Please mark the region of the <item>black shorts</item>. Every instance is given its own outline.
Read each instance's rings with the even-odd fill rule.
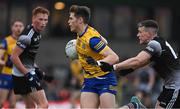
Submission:
[[[159,103],[160,101],[160,106],[164,108],[180,108],[180,90],[170,89],[166,89],[168,88],[163,87],[163,91],[161,92],[159,97],[158,98]]]
[[[32,88],[27,85],[27,82],[25,77],[19,77],[12,75],[13,82],[14,88],[14,93],[16,94],[25,95],[31,92],[35,91],[42,90],[42,87],[40,83],[40,86],[35,87],[37,88]]]

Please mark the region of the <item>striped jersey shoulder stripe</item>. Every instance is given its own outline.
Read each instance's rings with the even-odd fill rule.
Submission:
[[[33,34],[35,33],[33,29],[33,27],[29,32],[27,36],[31,38],[32,38]]]
[[[104,44],[101,40],[95,47],[97,50],[101,48],[103,45],[104,47]]]

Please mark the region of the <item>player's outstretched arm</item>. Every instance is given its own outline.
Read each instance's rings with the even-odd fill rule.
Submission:
[[[100,60],[95,60],[98,61],[106,62],[112,65],[118,62],[119,60],[119,58],[117,54],[109,47],[108,47],[107,43],[104,42],[101,38],[97,37],[92,37],[89,41],[90,48],[95,52],[104,56],[104,58]]]
[[[133,57],[128,59],[124,61],[114,65],[114,70],[118,70],[119,72],[119,70],[128,69],[136,69],[146,65],[150,62],[151,55],[145,51],[141,51],[136,57]]]

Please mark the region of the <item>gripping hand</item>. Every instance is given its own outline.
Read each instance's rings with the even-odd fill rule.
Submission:
[[[37,75],[40,80],[44,80],[48,82],[52,82],[54,79],[54,77],[52,76],[46,75],[45,72],[44,72],[40,69],[39,68],[35,68],[35,71]]]
[[[87,63],[91,65],[98,65],[97,61],[91,57],[87,57],[86,60]]]
[[[31,87],[35,88],[39,86],[40,86],[40,84],[39,79],[34,71],[33,71],[26,73],[25,76],[26,79],[29,87]]]
[[[108,64],[110,63],[100,61],[100,65],[99,65],[102,71],[106,72],[109,71],[114,71],[113,65]]]
[[[87,57],[86,62],[91,65],[95,65],[100,67],[102,71],[106,72],[109,71],[113,71],[114,70],[113,65],[111,65],[108,63],[101,61],[97,61],[95,60],[91,57]]]

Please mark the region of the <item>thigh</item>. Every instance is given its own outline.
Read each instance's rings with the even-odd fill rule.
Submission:
[[[99,106],[99,98],[98,94],[91,92],[82,92],[80,98],[80,102],[81,108],[98,108]]]
[[[157,100],[155,107],[155,109],[166,109],[160,106],[160,102]]]
[[[35,91],[28,94],[28,97],[29,95],[32,99],[37,105],[48,104],[48,103],[44,90],[37,90],[39,91]]]
[[[174,104],[173,108],[180,108],[180,89],[178,95],[178,96],[175,103]]]
[[[13,78],[14,92],[17,96],[17,94],[24,95],[26,95],[30,93],[35,91],[35,92],[39,90],[42,90],[41,84],[39,84],[41,85],[34,88],[33,86],[33,88],[28,86],[27,83],[28,85],[26,78],[24,77],[18,77],[13,75],[12,78]]]
[[[115,108],[116,106],[116,104],[115,95],[111,93],[104,93],[100,95],[100,107],[103,108]]]
[[[13,88],[15,94],[17,95],[21,94],[19,95],[25,95],[29,92],[28,88],[29,90],[27,83],[25,79],[25,77],[19,77],[12,75],[13,83],[14,87]]]
[[[177,108],[178,105],[176,104],[178,101],[179,90],[171,89],[163,88],[163,90],[158,98],[159,103],[159,107],[160,106],[164,108]]]
[[[25,105],[27,109],[30,108],[36,108],[36,104],[32,99],[31,97],[27,95],[23,95],[22,97],[23,97],[25,104]]]

